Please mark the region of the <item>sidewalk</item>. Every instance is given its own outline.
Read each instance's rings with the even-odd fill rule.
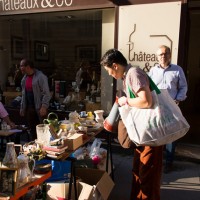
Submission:
[[[163,174],[163,178],[161,190],[161,200],[199,200],[200,198],[200,164],[199,164],[192,162],[181,161],[177,161],[173,164],[175,164],[176,170],[171,172],[168,174]]]
[[[178,144],[176,152],[176,159],[174,164],[175,170],[167,174],[163,173],[161,191],[161,200],[200,200],[200,146],[196,146],[184,144]],[[115,186],[108,200],[131,200],[129,199],[131,188],[131,177],[132,179],[131,173],[133,156],[131,151],[126,149],[122,149],[119,145],[113,145],[113,154],[114,172],[114,176]]]

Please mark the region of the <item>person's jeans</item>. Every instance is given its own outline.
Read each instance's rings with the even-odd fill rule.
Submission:
[[[26,110],[26,116],[28,127],[30,128],[31,138],[30,137],[31,141],[32,141],[36,139],[37,139],[36,129],[36,125],[41,124],[39,123],[43,123],[42,119],[39,116],[38,110],[37,112],[34,107],[28,106]]]
[[[172,164],[174,160],[175,152],[176,145],[176,141],[168,144],[166,144],[166,145],[165,149],[166,147],[166,164]]]

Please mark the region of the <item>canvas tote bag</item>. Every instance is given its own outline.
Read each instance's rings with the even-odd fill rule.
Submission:
[[[153,81],[149,78],[151,91],[153,100],[153,104],[152,108],[142,109],[126,105],[119,107],[119,111],[123,122],[126,127],[129,136],[132,141],[138,146],[158,146],[167,144],[172,142],[184,136],[188,131],[190,127],[188,123],[182,114],[181,110],[170,96],[166,90],[159,90]],[[128,90],[131,98],[135,98],[134,94],[127,83]]]

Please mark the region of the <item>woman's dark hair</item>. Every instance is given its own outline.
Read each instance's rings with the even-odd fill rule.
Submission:
[[[113,63],[115,63],[119,64],[123,66],[127,66],[127,61],[126,59],[121,52],[116,49],[111,49],[109,50],[105,53],[101,59],[100,63],[102,67],[103,66],[112,67]]]

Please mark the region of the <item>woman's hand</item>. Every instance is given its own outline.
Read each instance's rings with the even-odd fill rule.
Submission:
[[[16,127],[15,123],[11,121],[9,116],[8,115],[3,118],[3,119],[7,124],[8,125],[9,125],[11,129],[15,129]]]

